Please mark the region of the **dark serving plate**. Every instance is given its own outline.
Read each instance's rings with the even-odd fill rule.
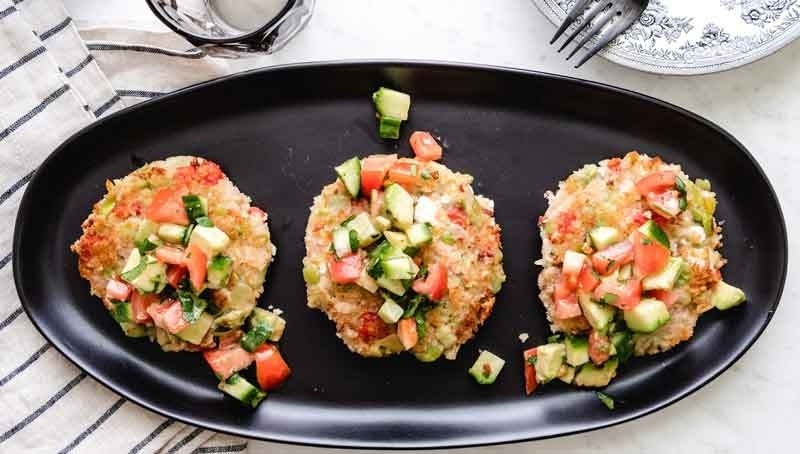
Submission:
[[[29,317],[54,346],[93,377],[130,400],[169,417],[206,428],[259,439],[327,446],[408,448],[478,445],[550,437],[604,427],[642,416],[687,396],[724,371],[748,349],[767,325],[779,302],[787,266],[786,231],[778,200],[762,170],[741,144],[715,125],[675,106],[624,90],[558,76],[498,68],[420,63],[357,62],[290,66],[251,72],[195,86],[110,116],[78,133],[49,157],[34,176],[24,196],[16,225],[13,259],[17,289]],[[660,355],[632,360],[606,391],[619,401],[613,413],[600,404],[593,392],[555,384],[541,387],[532,398],[523,396],[520,332],[531,333],[525,347],[544,342],[549,332],[536,287],[540,241],[535,223],[545,209],[543,194],[576,167],[635,149],[681,163],[690,176],[710,179],[719,197],[718,219],[725,220],[725,279],[744,288],[749,302],[725,313],[712,311],[701,318],[692,341]],[[69,246],[80,234],[80,223],[104,192],[104,180],[125,175],[142,162],[178,154],[200,155],[216,161],[245,193],[267,210],[278,253],[259,304],[284,308],[289,327],[280,347],[294,370],[289,383],[255,410],[242,406],[216,389],[216,380],[199,355],[165,353],[147,341],[126,339],[78,274]],[[388,151],[409,154],[407,135],[416,128],[431,130],[445,138],[447,166],[474,175],[476,191],[494,198],[503,236],[507,282],[488,321],[474,340],[463,346],[457,360],[421,364],[408,355],[384,360],[364,359],[350,353],[335,336],[334,327],[322,313],[306,308],[300,262],[304,254],[303,234],[312,197],[335,176],[331,167],[352,156]],[[412,115],[399,142],[378,140],[370,93],[382,84],[412,93]],[[482,347],[505,357],[507,365],[494,386],[478,386],[465,372]]]

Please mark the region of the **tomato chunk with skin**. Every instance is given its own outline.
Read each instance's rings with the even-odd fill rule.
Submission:
[[[364,312],[359,318],[358,334],[361,339],[365,341],[369,341],[383,337],[389,333],[389,328],[379,317],[376,312]]]
[[[590,335],[588,340],[589,346],[589,356],[591,360],[595,365],[599,365],[607,361],[611,355],[611,343],[608,337],[595,330],[593,330]]]
[[[673,306],[680,298],[680,292],[673,290],[655,290],[650,292],[649,296],[653,298],[657,299],[661,301],[669,308]]]
[[[183,265],[185,259],[185,255],[183,250],[174,247],[168,246],[161,246],[155,249],[155,255],[156,259],[160,261],[169,265]]]
[[[598,300],[605,301],[614,306],[622,310],[629,310],[634,308],[641,300],[642,287],[640,279],[630,279],[625,282],[620,282],[610,279],[601,282],[594,292],[594,298]]]
[[[193,288],[198,291],[202,289],[205,283],[207,273],[208,259],[205,253],[197,246],[193,244],[190,244],[187,249],[185,259],[183,263],[187,268],[190,282]]]
[[[529,362],[531,357],[532,358],[536,357],[537,353],[536,347],[525,350],[523,353],[524,365],[525,391],[526,395],[531,395],[535,390],[538,384],[536,378],[535,366]]]
[[[428,276],[424,279],[418,279],[414,282],[412,287],[415,292],[425,295],[433,301],[440,301],[447,289],[447,270],[446,266],[440,263],[436,263],[428,266]]]
[[[169,284],[173,287],[177,289],[183,279],[187,273],[187,268],[182,265],[170,265],[167,269],[167,280]]]
[[[341,284],[353,283],[357,281],[361,275],[363,264],[362,258],[358,255],[351,255],[337,260],[333,256],[329,261],[329,270],[331,278],[334,282]]]
[[[180,332],[190,324],[183,318],[183,310],[181,304],[177,301],[169,299],[161,303],[148,306],[146,310],[151,317],[155,325],[168,331],[173,334]]]
[[[443,149],[429,132],[421,131],[416,131],[411,134],[409,141],[412,149],[418,159],[425,161],[433,161],[441,159]]]
[[[637,190],[642,196],[646,196],[651,193],[657,193],[674,187],[676,182],[676,174],[671,171],[662,171],[653,173],[639,180],[635,185]]]
[[[397,334],[406,351],[412,348],[418,343],[418,336],[416,320],[412,318],[403,318],[397,324]]]
[[[145,216],[150,220],[159,223],[170,223],[182,225],[189,225],[189,218],[183,203],[182,196],[188,193],[185,187],[179,188],[163,188],[156,192],[151,203],[145,210]]]
[[[237,343],[222,348],[207,350],[203,352],[203,357],[220,380],[225,380],[235,373],[248,367],[253,362],[254,358],[253,354],[245,350]]]
[[[569,298],[574,292],[567,282],[561,276],[556,283],[553,296],[554,301]]]
[[[663,245],[647,238],[639,232],[634,232],[633,236],[634,246],[634,269],[637,276],[644,277],[661,271],[668,263],[670,256],[670,251]]]
[[[131,296],[131,306],[135,323],[142,324],[152,319],[147,310],[151,305],[161,302],[158,295],[150,293],[141,293],[134,290]]]
[[[276,347],[270,344],[262,344],[254,353],[257,379],[260,387],[265,391],[270,391],[279,387],[287,380],[291,373],[291,370]]]
[[[570,319],[582,315],[582,311],[578,303],[576,295],[572,294],[569,298],[556,300],[554,306],[553,317],[560,320]]]
[[[578,284],[579,288],[583,290],[588,292],[592,292],[600,283],[600,279],[589,264],[585,263],[578,277]]]
[[[600,251],[596,252],[592,255],[592,264],[595,270],[602,275],[606,275],[617,269],[621,266],[634,261],[634,248],[632,242],[625,240]]]
[[[131,292],[131,288],[125,283],[121,281],[114,279],[110,279],[106,286],[106,297],[110,299],[121,301],[127,301],[129,296]]]
[[[388,172],[388,179],[399,184],[407,189],[411,189],[419,183],[420,179],[420,164],[412,161],[396,161],[390,168]]]
[[[361,191],[364,196],[370,196],[372,190],[381,190],[385,179],[389,170],[397,160],[397,155],[373,155],[363,159],[361,163]]]

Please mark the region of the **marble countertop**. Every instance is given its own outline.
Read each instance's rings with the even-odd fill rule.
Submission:
[[[400,2],[367,0],[319,1],[317,10],[307,29],[278,54],[237,63],[240,69],[296,62],[367,58],[394,59],[421,59],[490,64],[564,74],[623,87],[674,103],[705,117],[731,132],[754,154],[773,183],[781,202],[789,230],[790,266],[783,300],[772,322],[756,344],[731,369],[695,394],[655,414],[615,427],[562,438],[510,445],[462,450],[482,454],[497,452],[632,453],[717,452],[772,452],[795,444],[794,427],[800,406],[800,364],[791,360],[798,357],[800,333],[793,323],[800,321],[800,307],[793,303],[800,294],[800,277],[795,266],[800,256],[800,241],[794,236],[796,223],[800,221],[800,192],[791,188],[800,170],[800,157],[796,148],[800,141],[800,40],[778,52],[749,66],[713,75],[686,77],[658,76],[624,68],[596,56],[578,71],[546,44],[554,29],[529,0],[486,1],[482,0],[407,0]],[[65,0],[66,5],[80,26],[108,25],[159,28],[142,0]],[[318,453],[319,449],[252,442],[251,453],[267,447],[271,453]]]

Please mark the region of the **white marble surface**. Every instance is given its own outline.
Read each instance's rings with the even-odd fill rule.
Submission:
[[[635,90],[682,106],[714,121],[735,135],[758,159],[778,191],[789,229],[790,268],[782,303],[768,329],[752,349],[729,371],[690,397],[666,409],[633,422],[600,431],[544,441],[458,451],[485,454],[497,452],[626,453],[664,453],[791,452],[796,449],[795,418],[800,415],[800,364],[798,352],[800,309],[794,301],[800,294],[800,278],[796,266],[800,253],[797,224],[800,220],[800,191],[792,188],[800,171],[800,157],[796,148],[800,141],[800,42],[749,66],[714,75],[690,77],[666,77],[636,72],[596,57],[579,70],[574,70],[546,44],[554,29],[528,0],[406,0],[398,2],[375,0],[319,1],[317,11],[308,28],[279,54],[245,62],[242,67],[274,65],[293,62],[365,58],[430,59],[509,66],[570,75]],[[158,28],[142,0],[65,0],[68,7],[80,25],[119,25]],[[252,442],[251,452],[269,449],[271,453],[319,453],[319,449]]]

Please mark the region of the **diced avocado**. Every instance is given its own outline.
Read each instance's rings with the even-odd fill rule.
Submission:
[[[133,316],[132,307],[130,303],[122,302],[114,304],[110,310],[110,314],[114,320],[121,324],[124,323],[133,322],[134,318]]]
[[[217,227],[208,227],[201,225],[195,225],[188,243],[197,245],[207,256],[213,256],[223,251],[230,244],[230,239],[226,233]]]
[[[410,246],[409,238],[404,233],[387,230],[383,233],[386,239],[391,245],[400,250],[404,250]]]
[[[674,287],[682,268],[683,260],[677,257],[670,257],[667,264],[663,269],[656,274],[645,277],[642,281],[642,289],[646,291],[659,289],[668,290]]]
[[[475,362],[468,371],[471,376],[475,379],[477,383],[486,385],[494,383],[497,377],[505,364],[505,360],[487,350],[483,350],[480,354]]]
[[[286,322],[283,318],[271,311],[256,307],[253,311],[249,321],[251,329],[261,325],[266,328],[269,333],[267,340],[274,342],[278,342],[281,338],[285,330]]]
[[[370,276],[365,268],[363,268],[359,278],[354,282],[359,286],[371,293],[376,293],[378,289],[377,282]]]
[[[158,227],[157,235],[162,239],[167,242],[177,244],[181,244],[186,234],[187,228],[183,226],[175,224],[163,224]]]
[[[559,372],[558,379],[570,385],[574,379],[576,372],[576,368],[565,364],[561,366],[561,371]]]
[[[621,363],[625,363],[633,354],[633,341],[631,333],[627,331],[622,331],[616,332],[611,336],[612,347],[614,348],[617,357]]]
[[[378,316],[387,324],[393,324],[398,322],[404,313],[404,309],[402,307],[392,300],[387,298],[380,308],[378,312]]]
[[[197,320],[176,334],[176,336],[192,344],[199,345],[203,340],[214,322],[214,317],[204,311]]]
[[[564,343],[551,343],[537,347],[536,354],[536,362],[535,366],[536,376],[537,383],[544,384],[558,377],[565,359],[566,353],[566,349]]]
[[[416,202],[414,214],[414,221],[418,223],[432,223],[435,221],[438,204],[428,197],[426,196],[420,196]]]
[[[590,295],[584,292],[578,292],[578,299],[584,316],[592,327],[597,330],[600,331],[604,330],[609,323],[613,320],[616,310],[614,307],[609,305],[592,301]]]
[[[391,279],[384,276],[380,276],[376,281],[379,287],[384,289],[397,296],[403,296],[407,291],[401,280]]]
[[[233,261],[230,257],[219,255],[213,258],[209,264],[207,274],[208,288],[213,289],[218,289],[226,286],[231,276],[233,264]]]
[[[152,328],[148,326],[138,324],[130,322],[122,322],[120,326],[124,334],[129,337],[136,338],[145,337],[150,335]]]
[[[574,379],[573,383],[578,386],[589,387],[602,387],[607,386],[617,373],[618,361],[616,357],[612,357],[600,366],[597,366],[590,362],[583,365],[577,373]]]
[[[367,213],[362,212],[345,224],[344,227],[355,231],[357,235],[359,246],[363,248],[375,242],[380,236],[380,232],[376,229]]]
[[[125,280],[129,282],[138,276],[144,269],[146,265],[146,261],[142,260],[142,256],[138,249],[134,248],[131,251],[121,272],[121,277]]]
[[[394,224],[402,230],[408,229],[413,224],[414,206],[414,201],[412,196],[399,184],[393,183],[385,189],[385,196],[386,206],[388,211],[394,219]]]
[[[443,353],[444,349],[441,345],[437,344],[429,344],[424,351],[414,351],[414,357],[421,362],[433,362],[437,360]]]
[[[268,395],[254,386],[238,374],[234,374],[226,380],[220,382],[217,388],[240,401],[254,408]]]
[[[158,293],[162,291],[166,285],[167,281],[166,274],[166,264],[159,262],[151,257],[147,256],[142,259],[147,264],[139,275],[129,281],[129,283],[138,289],[141,293]]]
[[[381,232],[385,231],[391,227],[391,221],[385,217],[379,215],[374,218],[374,224],[377,230],[381,231]]]
[[[354,157],[335,167],[335,171],[344,184],[348,192],[352,198],[357,198],[359,194],[361,185],[361,163],[359,157]]]
[[[661,227],[657,223],[652,220],[649,220],[639,227],[638,231],[644,235],[648,239],[655,242],[659,243],[665,247],[669,249],[670,247],[670,242],[668,237]]]
[[[616,228],[604,226],[600,226],[592,229],[589,233],[590,238],[595,249],[600,250],[604,249],[618,242],[621,238],[620,232]]]
[[[712,290],[711,298],[711,302],[718,310],[726,310],[738,305],[746,300],[746,295],[742,290],[723,281],[719,281]]]
[[[572,366],[581,366],[589,361],[588,344],[588,340],[586,337],[578,336],[567,336],[564,342],[566,350],[566,362]]]
[[[386,116],[380,116],[379,121],[379,137],[387,139],[398,139],[400,136],[400,128],[402,120],[394,117]]]
[[[410,242],[411,246],[418,247],[428,243],[432,240],[432,235],[431,230],[428,224],[416,223],[406,230],[406,235]]]
[[[408,94],[398,91],[382,87],[372,94],[373,102],[378,113],[382,116],[389,116],[403,121],[407,120],[411,102],[411,98]]]
[[[651,298],[644,298],[632,309],[624,312],[624,319],[627,325],[632,331],[640,333],[650,333],[656,330],[668,322],[670,318],[670,314],[666,306],[662,301]]]

